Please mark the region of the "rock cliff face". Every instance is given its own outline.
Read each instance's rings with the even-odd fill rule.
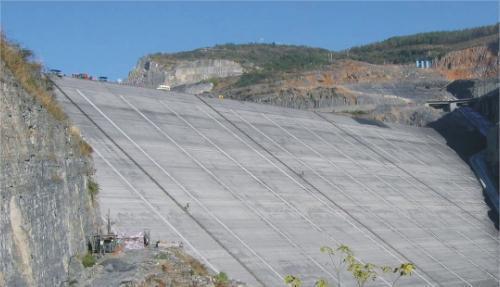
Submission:
[[[448,78],[449,80],[464,79],[475,79],[496,78],[498,74],[498,50],[492,45],[488,46],[481,46],[469,48],[457,51],[450,52],[440,59],[434,62],[435,68]]]
[[[220,59],[206,59],[187,61],[177,61],[168,65],[161,64],[148,57],[140,59],[135,69],[130,72],[127,81],[130,84],[146,87],[155,88],[160,84],[164,84],[172,86],[191,84],[214,78],[221,78],[233,76],[238,76],[243,73],[243,69],[241,65],[233,61]]]
[[[92,164],[90,158],[79,155],[72,131],[68,124],[56,120],[30,95],[23,90],[9,71],[2,64],[0,76],[0,159],[0,286],[59,286],[65,281],[69,263],[76,259],[72,256],[86,252],[86,236],[95,230],[98,215],[87,189],[88,174],[92,172]]]

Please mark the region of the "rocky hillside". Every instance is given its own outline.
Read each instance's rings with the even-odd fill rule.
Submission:
[[[171,63],[167,65],[158,60],[154,57],[144,57],[139,62],[136,68],[130,72],[127,83],[138,86],[155,88],[160,84],[165,84],[171,86],[176,86],[196,83],[214,78],[222,78],[243,75],[243,69],[241,65],[231,60],[219,59],[203,59],[188,61],[183,60]]]
[[[212,91],[214,95],[222,94],[229,98],[283,106],[292,108],[305,109],[325,109],[338,107],[386,104],[396,104],[421,103],[425,100],[439,98],[446,98],[452,96],[443,87],[448,83],[436,70],[427,70],[417,69],[411,66],[389,65],[377,65],[349,60],[341,60],[329,65],[326,69],[296,73],[289,73],[279,79],[269,80],[246,86],[239,86],[234,82],[239,80],[235,78],[217,81]]]
[[[494,46],[498,47],[499,33],[499,27],[497,23],[493,25],[452,31],[439,31],[415,34],[413,35],[392,37],[383,41],[358,47],[351,48],[343,52],[343,55],[361,61],[377,64],[406,64],[413,63],[417,58],[438,59],[451,52],[479,46]]]
[[[446,89],[451,81],[462,79],[469,80],[495,78],[498,73],[498,24],[483,27],[454,31],[424,33],[407,36],[390,38],[383,41],[338,52],[308,47],[268,44],[222,45],[185,52],[169,54],[157,53],[143,57],[129,76],[128,82],[134,85],[154,87],[160,84],[169,84],[179,91],[214,96],[223,95],[227,98],[270,104],[301,109],[313,109],[325,111],[386,111],[392,114],[381,115],[377,113],[377,117],[389,120],[400,117],[393,114],[391,106],[402,107],[402,111],[419,112],[423,109],[413,109],[412,106],[419,105],[430,99],[451,99],[466,92]],[[427,59],[433,62],[431,69],[415,68],[415,59]],[[463,85],[454,85],[460,90]],[[425,115],[434,115],[429,110]],[[408,118],[414,118],[413,114],[408,114]]]
[[[39,65],[25,61],[29,56],[29,51],[7,44],[2,37],[0,72],[0,217],[0,286],[59,286],[65,281],[70,262],[75,260],[76,256],[86,252],[86,237],[98,228],[98,217],[93,199],[88,187],[93,171],[90,155],[91,149],[80,137],[77,129],[71,126],[50,94],[48,83],[42,79]]]
[[[165,84],[173,86],[195,83],[201,81],[212,81],[216,79],[231,77],[237,77],[241,79],[237,84],[241,86],[261,79],[272,78],[284,72],[309,70],[320,67],[331,62],[331,52],[327,50],[302,46],[267,44],[246,44],[240,45],[226,44],[207,48],[203,48],[191,51],[175,53],[158,53],[145,56],[139,60],[136,66],[129,74],[128,83],[140,86],[155,87],[160,84]]]
[[[214,274],[207,270],[205,266],[189,255],[181,248],[177,247],[159,248],[148,248],[133,250],[128,250],[111,254],[99,259],[94,266],[80,270],[75,269],[77,276],[70,278],[74,284],[70,286],[93,286],[98,287],[107,286],[152,287],[168,286],[177,287],[244,287],[248,285],[231,279],[223,272]],[[77,265],[75,267],[83,268]]]
[[[438,59],[434,63],[434,67],[449,80],[466,79],[481,79],[496,78],[498,75],[498,41],[496,45],[483,45],[450,52]]]
[[[147,55],[140,59],[135,69],[130,72],[128,82],[137,85],[155,86],[162,83],[169,84],[173,86],[192,83],[197,81],[238,76],[242,75],[234,85],[241,86],[257,83],[267,79],[276,79],[288,73],[304,72],[324,69],[328,70],[332,69],[331,64],[339,60],[353,60],[375,64],[413,64],[416,59],[423,58],[431,59],[439,62],[438,66],[453,70],[453,62],[449,68],[450,58],[463,57],[472,57],[471,60],[486,60],[480,58],[488,52],[494,56],[498,51],[498,25],[491,25],[482,27],[453,31],[423,33],[407,36],[395,37],[376,43],[352,48],[339,52],[329,51],[324,49],[301,46],[266,44],[244,44],[240,45],[228,44],[176,53],[159,53]],[[465,50],[462,54],[471,54],[461,56],[448,53]],[[467,50],[476,47],[483,47],[472,51]]]

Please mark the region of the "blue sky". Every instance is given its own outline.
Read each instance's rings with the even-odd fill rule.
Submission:
[[[439,30],[451,30],[491,24],[498,22],[498,2],[492,2],[115,2],[8,2],[2,1],[1,24],[8,37],[35,51],[39,60],[49,67],[62,69],[66,73],[86,72],[96,75],[108,75],[111,79],[124,78],[135,64],[138,58],[148,53],[182,51],[224,43],[271,42],[314,46],[335,50],[340,50],[353,46],[381,40],[392,36]]]

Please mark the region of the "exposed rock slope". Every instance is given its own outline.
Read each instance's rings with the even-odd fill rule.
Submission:
[[[261,103],[266,103],[286,107],[302,109],[321,109],[362,105],[377,105],[382,104],[399,105],[413,102],[420,103],[432,98],[447,98],[452,95],[442,88],[448,83],[437,71],[417,69],[408,65],[403,66],[397,65],[377,65],[348,60],[335,63],[322,70],[291,74],[284,76],[281,80],[269,81],[241,87],[237,87],[221,82],[213,89],[213,94],[222,94],[230,98]]]
[[[355,111],[372,112],[387,121],[408,122],[420,125],[433,120],[436,113],[424,108],[418,107],[428,100],[449,100],[470,93],[459,84],[446,89],[451,80],[464,79],[487,81],[498,75],[498,24],[455,31],[440,31],[390,38],[383,41],[338,52],[303,46],[264,44],[247,44],[239,45],[229,44],[177,53],[159,53],[146,56],[140,60],[136,68],[130,73],[128,83],[139,86],[155,87],[159,84],[181,85],[177,90],[189,93],[217,96],[299,109],[311,109],[325,111]],[[434,62],[431,69],[421,69],[414,67],[417,59],[428,59]],[[497,87],[495,83],[487,87],[481,84],[472,93],[481,95]],[[221,72],[216,72],[215,63],[224,63]]]
[[[484,45],[486,46],[479,46],[456,51],[451,52],[434,62],[436,69],[446,76],[449,80],[464,79],[475,79],[496,78],[498,74],[498,49],[494,47]]]
[[[185,253],[183,249],[178,247],[160,248],[151,247],[137,250],[128,250],[108,255],[98,260],[96,265],[90,268],[86,268],[84,272],[79,272],[80,278],[72,278],[73,286],[80,286],[97,287],[108,286],[147,287],[169,286],[176,287],[243,287],[248,286],[243,283],[234,280],[230,280],[225,274],[212,274],[197,260]]]
[[[127,82],[134,85],[146,87],[155,88],[160,84],[165,84],[171,86],[176,86],[195,83],[213,78],[221,78],[240,75],[244,72],[242,66],[235,62],[230,60],[220,59],[205,59],[189,61],[185,60],[173,63],[165,64],[155,60],[148,55],[140,60],[134,70],[130,71]]]
[[[79,154],[76,131],[67,124],[53,118],[42,105],[23,89],[14,77],[2,64],[0,76],[0,159],[0,286],[59,286],[65,280],[68,266],[73,256],[86,251],[86,236],[95,230],[97,215],[87,188],[88,175],[92,172],[92,164],[89,158]]]

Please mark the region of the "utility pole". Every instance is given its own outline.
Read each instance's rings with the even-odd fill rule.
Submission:
[[[108,235],[111,234],[111,230],[110,215],[110,209],[108,209],[107,220],[107,233]]]

